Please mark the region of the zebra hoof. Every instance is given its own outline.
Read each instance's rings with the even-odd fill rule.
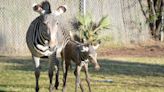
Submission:
[[[54,86],[52,85],[50,85],[49,90],[49,92],[53,92],[54,88]]]
[[[39,92],[39,88],[36,87],[35,90],[35,92]]]
[[[58,90],[59,82],[56,82],[55,85],[56,90]]]

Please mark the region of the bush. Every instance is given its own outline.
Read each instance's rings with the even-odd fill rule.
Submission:
[[[84,41],[90,43],[94,43],[98,41],[100,41],[100,39],[98,39],[98,36],[100,32],[101,31],[105,29],[108,29],[109,27],[109,20],[107,16],[102,17],[98,22],[99,23],[94,22],[91,16],[90,15],[80,16],[82,15],[76,17],[78,24],[78,28],[77,26],[79,33],[79,34],[81,41]]]

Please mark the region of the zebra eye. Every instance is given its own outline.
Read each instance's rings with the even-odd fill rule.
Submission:
[[[92,56],[89,55],[88,57],[91,61],[92,60]]]

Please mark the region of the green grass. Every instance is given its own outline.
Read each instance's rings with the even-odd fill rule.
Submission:
[[[140,58],[124,57],[116,58],[102,57],[98,59],[98,60],[101,66],[101,67],[100,71],[94,71],[93,66],[89,64],[89,70],[91,79],[91,83],[92,91],[95,92],[164,92],[164,58],[150,58],[144,57]],[[35,85],[34,68],[33,62],[31,58],[21,57],[0,57],[0,92],[34,92]],[[40,92],[48,92],[48,90],[49,82],[47,73],[48,69],[48,63],[46,60],[42,60],[44,61],[41,61],[41,67],[40,88]],[[75,84],[75,78],[73,75],[73,70],[70,70],[68,76],[67,88],[67,92],[74,92]],[[60,71],[60,86],[58,91],[53,91],[56,92],[61,92],[62,86],[62,71]],[[84,86],[87,91],[85,92],[88,92],[87,86],[85,81],[84,78],[84,74],[82,71],[81,76],[82,74],[81,78]],[[107,80],[109,79],[114,81],[112,82],[99,82],[102,80]]]

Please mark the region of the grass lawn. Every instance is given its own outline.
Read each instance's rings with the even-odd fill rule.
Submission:
[[[95,92],[164,92],[164,58],[160,58],[134,57],[136,58],[130,57],[121,57],[117,58],[111,57],[113,58],[107,57],[100,57],[99,60],[101,67],[100,71],[94,71],[93,66],[89,64],[89,70],[91,79],[91,83],[92,91]],[[35,85],[34,68],[33,62],[31,58],[25,57],[0,57],[0,92],[34,92]],[[46,60],[42,60],[41,63],[41,67],[40,88],[40,92],[48,92],[49,82],[47,73],[48,69],[48,63]],[[70,70],[68,76],[67,88],[67,92],[74,92],[75,84],[75,78],[73,74],[73,70]],[[81,76],[81,78],[84,86],[87,91],[85,92],[88,92],[87,86],[84,78],[84,74],[82,71]],[[59,90],[53,92],[61,92],[62,86],[62,72],[60,69],[60,85]],[[110,81],[105,81],[108,80],[112,80],[112,82]]]

